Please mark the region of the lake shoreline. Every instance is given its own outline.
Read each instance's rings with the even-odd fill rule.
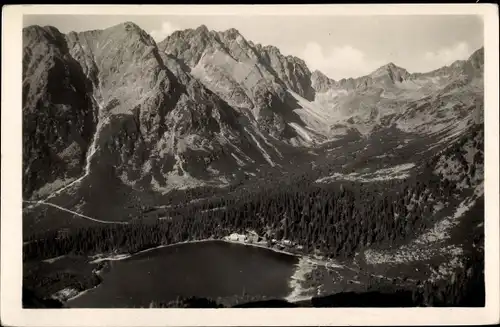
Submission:
[[[293,257],[298,259],[297,263],[295,263],[295,270],[293,275],[289,277],[288,284],[291,290],[289,294],[282,298],[290,301],[299,300],[303,300],[312,296],[301,296],[302,291],[305,291],[300,284],[304,277],[304,263],[308,262],[310,267],[314,263],[312,259],[304,254],[294,253],[281,249],[268,246],[266,242],[250,242],[242,240],[231,240],[229,236],[226,236],[221,238],[211,238],[178,242],[170,244],[165,244],[132,253],[98,254],[90,257],[89,263],[94,264],[103,262],[127,260],[141,254],[147,253],[155,250],[187,244],[191,244],[209,242],[219,242],[249,246],[268,250],[277,253]],[[82,295],[98,287],[102,284],[101,283],[89,289],[83,290],[63,302],[69,305],[72,300],[79,298]]]
[[[111,255],[106,256],[96,255],[89,257],[94,260],[89,263],[97,263],[105,261],[116,261],[123,260],[134,257],[134,256],[152,251],[158,249],[182,245],[187,244],[191,244],[207,242],[223,242],[233,244],[237,244],[261,248],[269,250],[274,252],[283,254],[299,258],[307,256],[306,254],[301,254],[290,252],[272,247],[267,246],[264,242],[257,243],[238,241],[226,239],[227,237],[221,238],[211,238],[198,240],[194,240],[178,242],[170,244],[165,244],[143,250],[133,253],[118,253]]]

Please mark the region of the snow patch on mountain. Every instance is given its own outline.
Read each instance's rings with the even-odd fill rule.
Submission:
[[[307,131],[296,123],[289,123],[290,126],[303,138],[306,142],[311,143],[314,141],[308,131]]]
[[[267,162],[273,167],[276,165],[272,160],[270,155],[268,153],[259,142],[252,132],[251,132],[245,127],[244,129],[252,139],[257,146],[261,152],[261,153]]]

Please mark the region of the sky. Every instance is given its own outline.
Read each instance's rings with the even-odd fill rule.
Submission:
[[[222,31],[234,27],[248,40],[265,45],[275,45],[284,55],[293,55],[305,60],[310,70],[319,70],[334,79],[363,76],[390,62],[406,69],[410,72],[427,72],[450,64],[454,61],[466,59],[476,50],[483,46],[484,41],[483,22],[481,16],[467,15],[450,15],[334,16],[216,16],[145,15],[140,16],[78,15],[24,15],[24,26],[36,24],[41,26],[50,25],[54,26],[64,33],[96,29],[103,29],[127,21],[134,22],[159,42],[176,30],[194,28],[204,24],[211,30]]]

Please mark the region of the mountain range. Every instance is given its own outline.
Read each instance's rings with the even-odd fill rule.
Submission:
[[[482,114],[483,48],[479,49],[466,59],[427,73],[412,73],[392,63],[383,66],[366,76],[335,81],[318,71],[311,72],[303,60],[293,56],[284,56],[276,47],[254,44],[233,28],[222,32],[211,31],[205,26],[175,32],[159,43],[134,23],[127,22],[106,29],[64,34],[53,27],[30,26],[23,29],[23,194],[25,198],[39,199],[77,187],[88,175],[105,176],[131,187],[164,193],[176,188],[190,188],[203,185],[226,186],[239,179],[251,177],[266,166],[279,167],[290,160],[290,153],[299,158],[333,140],[370,138],[377,130],[396,129],[406,135],[431,135],[444,130],[453,133],[465,128]]]
[[[311,71],[301,58],[283,55],[277,47],[250,42],[238,30],[212,31],[205,26],[177,31],[158,43],[135,23],[127,22],[105,29],[63,34],[53,26],[30,26],[23,29],[22,113],[23,117],[23,223],[25,286],[43,299],[65,297],[97,286],[101,281],[98,256],[125,257],[159,246],[209,239],[243,242],[251,238],[262,246],[293,252],[301,258],[290,284],[294,291],[286,299],[296,300],[339,293],[355,302],[353,292],[365,292],[373,286],[410,289],[403,298],[414,303],[457,305],[462,294],[482,294],[484,206],[484,48],[480,48],[468,57],[430,72],[413,73],[390,62],[363,77],[334,80],[319,71]]]

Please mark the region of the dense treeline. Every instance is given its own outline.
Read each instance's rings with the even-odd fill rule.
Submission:
[[[402,288],[396,285],[383,288],[368,287],[364,292],[343,292],[326,296],[316,297],[296,303],[290,303],[284,300],[276,299],[264,300],[243,295],[237,296],[229,301],[231,305],[218,300],[193,297],[185,298],[179,298],[173,301],[165,302],[151,302],[148,308],[200,308],[249,307],[263,308],[278,307],[398,307],[413,307],[417,306],[426,307],[442,307],[446,306],[461,307],[481,307],[485,305],[484,263],[482,250],[470,255],[464,266],[455,273],[451,280],[443,280],[435,282],[425,282],[412,289]],[[64,305],[55,299],[43,299],[23,286],[23,304],[24,308],[61,307]],[[88,285],[88,288],[96,285]]]
[[[210,199],[193,202],[188,205],[176,206],[161,214],[163,219],[154,222],[137,220],[127,225],[105,225],[69,230],[65,233],[58,231],[34,235],[24,247],[24,260],[39,260],[67,254],[88,255],[115,251],[133,253],[159,245],[177,243],[191,240],[222,237],[234,232],[242,233],[252,229],[265,239],[289,240],[302,246],[303,253],[318,251],[329,257],[350,257],[365,247],[395,245],[408,241],[432,225],[437,217],[433,207],[437,202],[446,203],[454,201],[452,195],[460,191],[456,183],[432,173],[437,161],[437,156],[428,160],[419,173],[405,180],[395,180],[367,183],[340,181],[327,184],[313,183],[317,175],[299,171],[272,183],[250,183],[251,187],[234,187],[231,194],[216,195],[209,188],[190,191],[190,199],[210,195]],[[474,254],[463,270],[459,270],[451,282],[447,281],[432,283],[428,282],[411,291],[411,303],[424,306],[474,306],[484,304],[484,255]],[[465,171],[473,174],[473,168],[483,160],[482,153],[477,152],[472,165],[464,160],[463,142],[473,139],[475,148],[483,148],[475,137],[482,130],[478,129],[443,153],[446,156],[457,158]],[[84,289],[87,285],[76,285],[78,289]],[[175,196],[182,197],[182,191]]]
[[[374,183],[338,182],[330,184],[312,183],[305,174],[298,174],[287,182],[262,184],[252,188],[245,188],[224,197],[215,197],[210,200],[176,208],[166,214],[166,219],[158,220],[154,223],[143,223],[139,220],[128,225],[107,225],[71,230],[65,236],[55,232],[32,236],[34,241],[26,245],[24,251],[25,259],[51,257],[70,253],[87,254],[115,251],[135,252],[158,245],[212,237],[219,238],[233,232],[244,232],[250,229],[268,239],[286,239],[303,246],[304,252],[319,251],[331,257],[349,257],[365,246],[380,244],[396,244],[410,239],[434,223],[433,205],[439,201],[447,204],[455,190],[456,184],[433,174],[433,168],[438,160],[432,158],[419,174],[406,180],[393,180]],[[448,150],[450,155],[458,155],[465,140]],[[478,129],[467,138],[472,139],[482,130]],[[480,148],[483,144],[474,144]],[[478,157],[473,160],[483,159]]]
[[[86,274],[77,272],[67,271],[56,271],[50,274],[39,273],[35,270],[23,274],[23,285],[26,289],[33,290],[33,294],[47,299],[47,297],[42,295],[52,294],[65,288],[76,290],[77,292],[81,292],[85,290],[90,289],[100,284],[102,280],[98,275],[91,273]]]
[[[310,174],[298,173],[277,183],[261,183],[250,188],[236,188],[234,193],[176,208],[165,214],[167,219],[157,221],[153,224],[139,221],[126,225],[107,225],[71,230],[64,236],[55,231],[31,237],[33,241],[24,247],[25,259],[38,259],[71,253],[78,254],[88,254],[114,251],[135,252],[154,246],[210,237],[219,238],[233,232],[244,232],[250,228],[268,239],[287,239],[303,246],[305,252],[317,250],[331,257],[350,256],[363,247],[376,244],[395,244],[409,239],[434,223],[433,204],[438,201],[447,202],[457,186],[448,180],[439,178],[432,172],[437,160],[432,158],[418,175],[405,180],[395,180],[373,183],[360,183],[344,181],[331,184],[311,183]],[[454,155],[461,151],[464,140],[447,151]],[[469,138],[473,138],[482,130],[478,129]],[[482,144],[474,144],[480,148]]]
[[[434,282],[428,281],[412,289],[402,288],[396,285],[382,289],[368,289],[363,292],[343,292],[326,296],[314,297],[310,300],[306,300],[295,303],[291,303],[284,300],[275,299],[267,300],[254,300],[243,298],[235,300],[236,304],[229,307],[253,307],[259,308],[280,307],[410,307],[483,307],[485,303],[484,262],[482,253],[479,251],[469,257],[463,268],[459,269],[451,280],[442,280]],[[151,308],[215,308],[228,307],[213,299],[190,297],[192,298],[178,298],[177,300],[164,303],[151,303]]]
[[[436,282],[426,282],[420,287],[413,291],[413,301],[421,306],[438,306],[476,307],[485,305],[485,291],[484,268],[484,255],[472,255],[468,260],[464,268],[457,269],[454,274],[450,279],[443,280]]]
[[[67,254],[88,254],[115,251],[135,252],[158,245],[212,237],[219,238],[234,232],[253,230],[267,239],[289,240],[303,246],[305,252],[317,250],[331,257],[350,256],[366,245],[386,243],[392,244],[409,239],[431,224],[433,220],[421,218],[432,216],[433,202],[442,197],[447,197],[453,190],[440,184],[438,178],[430,174],[428,178],[365,184],[349,183],[321,184],[299,183],[282,187],[269,188],[237,197],[220,198],[215,201],[183,208],[171,213],[171,219],[158,220],[154,223],[135,222],[128,225],[107,225],[71,230],[66,235],[59,232],[33,237],[34,241],[25,246],[25,259],[52,257]]]
[[[314,297],[310,300],[305,300],[294,304],[281,299],[260,300],[244,298],[236,299],[236,304],[231,306],[225,305],[216,300],[195,297],[183,298],[163,303],[152,302],[150,308],[199,308],[246,307],[266,308],[275,307],[417,307],[481,307],[485,305],[484,264],[481,253],[470,256],[464,267],[458,270],[451,280],[443,280],[435,282],[426,282],[412,289],[402,288],[396,285],[383,289],[369,289],[363,292],[343,292],[326,296]]]
[[[34,292],[23,285],[22,290],[22,304],[24,309],[41,308],[63,308],[63,303],[57,300],[53,299],[44,299],[40,297]]]

